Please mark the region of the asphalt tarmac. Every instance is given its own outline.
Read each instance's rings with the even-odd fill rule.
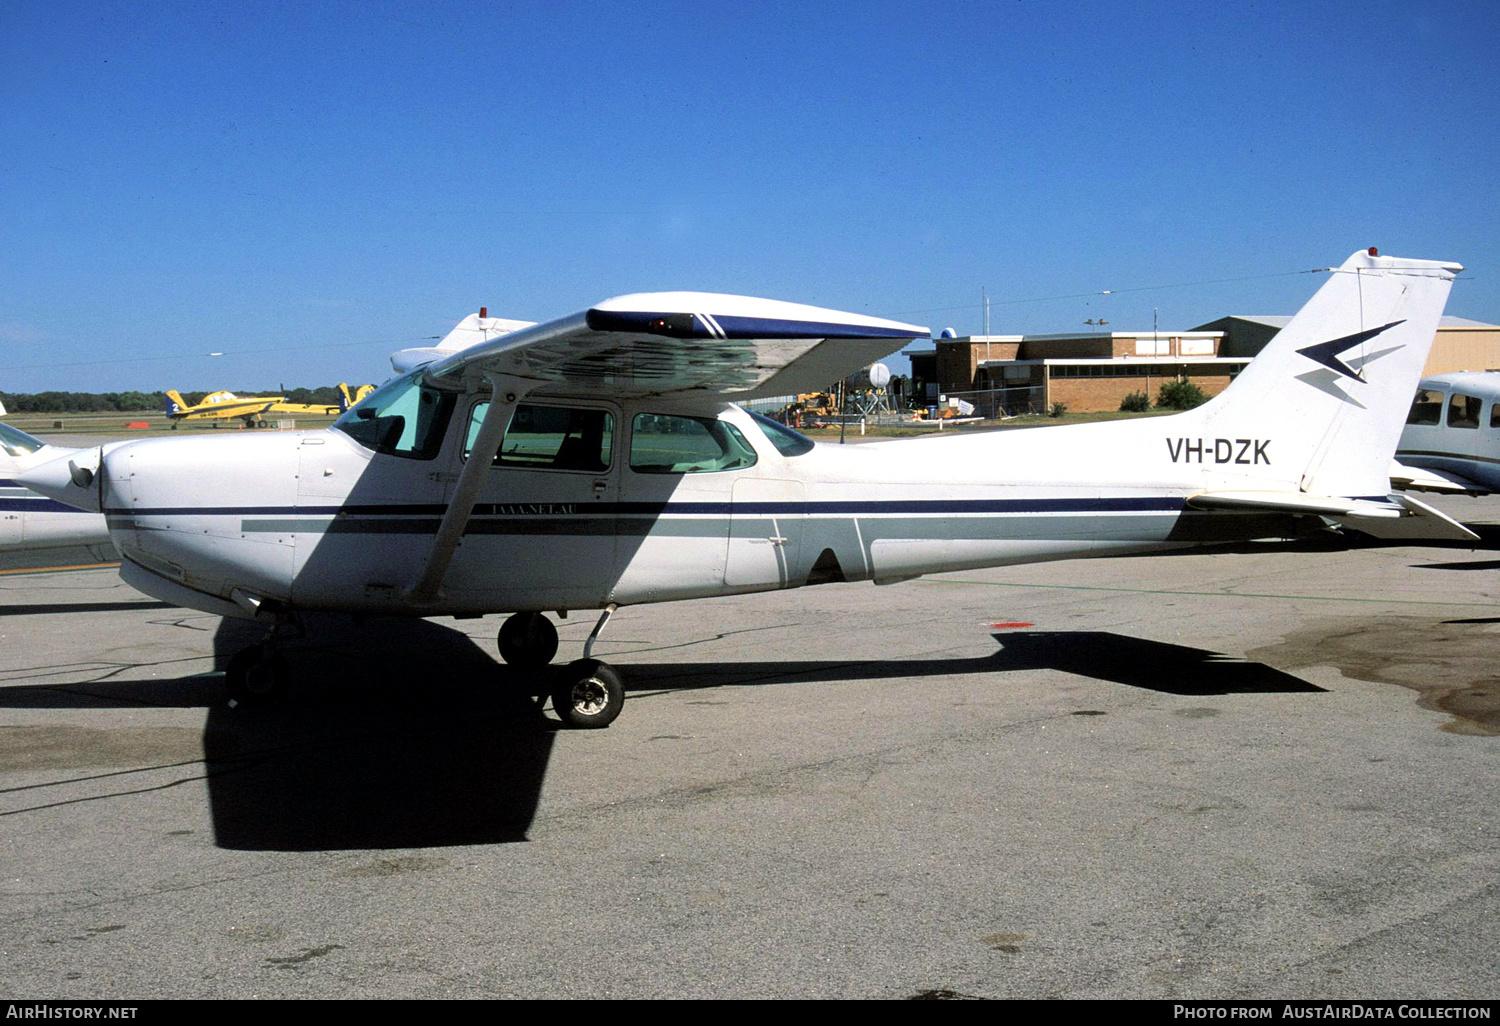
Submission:
[[[318,621],[292,654],[303,682],[280,708],[230,707],[219,670],[256,629],[163,605],[129,590],[111,569],[0,575],[0,998],[919,997],[1496,999],[1500,937],[1500,670],[1500,556],[1494,548],[1377,547],[1342,551],[1308,544],[973,571],[880,588],[863,583],[619,611],[595,652],[621,669],[630,693],[622,717],[606,731],[562,731],[494,661],[499,620]],[[1437,503],[1466,522],[1500,525],[1500,499],[1450,498]],[[579,612],[561,624],[564,658],[576,658],[595,617]]]

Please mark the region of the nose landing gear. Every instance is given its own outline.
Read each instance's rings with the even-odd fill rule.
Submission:
[[[269,641],[242,650],[231,659],[225,670],[226,683],[232,699],[237,703],[264,703],[283,697],[289,684],[290,668],[286,657],[276,651]]]
[[[297,638],[305,635],[305,630],[299,620],[288,613],[277,618],[263,642],[244,649],[231,658],[225,670],[226,683],[232,700],[237,703],[263,704],[271,702],[284,696],[290,684],[291,674],[289,661],[278,650],[278,642],[287,637]]]
[[[556,654],[559,642],[556,628],[542,613],[515,613],[506,619],[500,628],[497,640],[500,655],[506,663],[521,668],[537,668],[547,665]]]

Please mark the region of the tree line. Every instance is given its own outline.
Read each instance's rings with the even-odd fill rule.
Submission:
[[[55,391],[32,393],[0,392],[0,403],[11,413],[65,413],[163,412],[167,398],[164,392],[148,392],[133,391],[98,393]],[[317,388],[235,391],[238,396],[283,396],[289,403],[337,406],[340,400],[338,388],[331,386]],[[181,392],[188,405],[198,404],[209,392]]]

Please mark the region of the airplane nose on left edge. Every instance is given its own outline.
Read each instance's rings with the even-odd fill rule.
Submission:
[[[27,469],[15,475],[14,480],[20,485],[69,506],[91,512],[101,512],[99,472],[101,449],[97,448],[77,450]]]

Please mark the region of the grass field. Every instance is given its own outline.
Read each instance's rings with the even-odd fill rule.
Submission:
[[[159,410],[108,414],[58,414],[14,413],[5,418],[6,424],[41,438],[56,434],[75,434],[126,437],[146,437],[187,433],[217,433],[250,430],[238,419],[181,421],[176,426]],[[1003,420],[982,421],[939,427],[937,422],[908,427],[867,425],[864,438],[901,438],[943,432],[1032,428],[1162,415],[1173,411],[1154,411],[1133,415],[1117,412],[1070,413],[1057,417],[1042,415],[1025,415]],[[287,420],[298,429],[317,429],[329,426],[336,418],[329,416],[300,416]],[[836,426],[803,429],[803,433],[817,441],[837,441],[841,430]],[[847,441],[861,438],[858,423],[850,423],[844,431]]]
[[[44,439],[51,434],[117,435],[123,437],[250,430],[239,419],[180,421],[175,426],[161,411],[138,411],[138,412],[70,414],[12,413],[5,418],[5,423],[19,430]],[[327,428],[336,418],[329,416],[300,416],[287,419],[299,429]],[[136,424],[146,424],[144,428],[131,426]]]

